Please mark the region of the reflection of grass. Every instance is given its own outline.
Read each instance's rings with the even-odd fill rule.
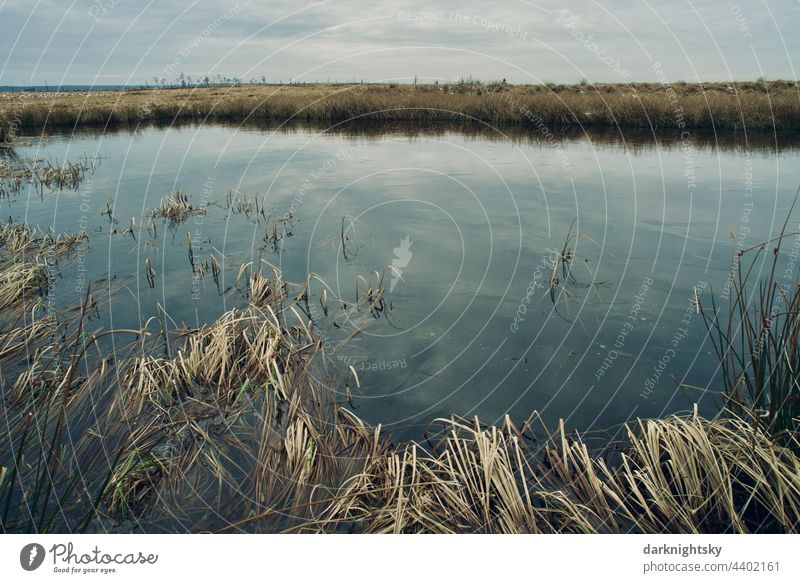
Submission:
[[[15,120],[12,118],[8,118],[0,116],[0,152],[12,149],[15,127]]]
[[[577,85],[524,85],[465,83],[434,85],[365,84],[215,87],[202,87],[179,89],[4,94],[12,101],[7,111],[18,110],[26,128],[88,124],[169,123],[180,120],[316,120],[335,122],[363,116],[386,121],[461,121],[472,118],[493,124],[531,125],[535,119],[545,125],[624,126],[676,128],[681,120],[689,128],[800,129],[800,108],[794,83],[785,81],[731,83],[673,84],[674,100],[665,87],[656,83]],[[676,111],[682,111],[682,119],[676,119]]]

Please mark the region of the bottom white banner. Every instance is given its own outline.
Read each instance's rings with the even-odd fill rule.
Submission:
[[[111,581],[176,580],[189,577],[193,581],[243,580],[256,577],[260,580],[333,581],[360,581],[370,578],[382,581],[430,581],[459,578],[469,581],[499,576],[541,580],[550,577],[571,581],[586,577],[593,581],[727,581],[731,579],[761,581],[800,581],[797,535],[646,536],[642,535],[405,535],[401,536],[359,535],[5,535],[0,536],[0,571],[3,581]]]

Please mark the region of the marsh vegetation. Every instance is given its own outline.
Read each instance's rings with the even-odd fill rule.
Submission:
[[[246,86],[239,85],[62,92],[24,92],[0,94],[6,113],[19,112],[14,119],[0,119],[0,129],[16,123],[16,130],[40,131],[44,128],[87,125],[107,127],[132,124],[223,121],[240,123],[272,121],[313,121],[335,124],[350,120],[466,123],[477,122],[502,126],[527,126],[535,129],[565,127],[713,128],[719,130],[800,130],[800,101],[795,83],[787,81],[714,83],[553,84],[515,85],[461,81],[457,83],[407,85],[403,84],[305,84]]]
[[[363,389],[358,370],[337,358],[343,345],[396,313],[388,286],[397,269],[378,265],[347,282],[348,295],[315,272],[293,283],[271,260],[283,257],[282,243],[294,236],[295,214],[269,213],[262,197],[231,191],[217,204],[204,204],[180,188],[143,207],[147,222],[132,220],[122,233],[114,202],[106,202],[104,232],[60,232],[12,221],[0,224],[0,374],[3,426],[0,438],[0,528],[4,532],[463,532],[690,533],[797,532],[800,528],[800,461],[798,457],[798,280],[781,274],[781,247],[793,233],[786,224],[776,239],[742,251],[725,311],[717,298],[699,302],[724,376],[716,390],[722,405],[714,416],[695,411],[625,423],[610,440],[573,431],[566,422],[551,424],[535,413],[522,422],[509,416],[494,424],[452,415],[431,418],[423,437],[398,440],[379,424],[363,420],[352,396]],[[78,302],[60,304],[53,285],[68,264],[81,261],[80,248],[104,236],[114,245],[124,236],[138,237],[145,252],[171,239],[181,244],[181,267],[198,287],[210,274],[221,313],[195,325],[175,322],[160,303],[156,315],[131,326],[104,326],[97,314],[115,297],[127,298],[135,274],[89,282]],[[577,247],[601,245],[572,224],[548,256],[541,294],[568,319],[567,306],[576,287],[591,295],[599,286],[592,267]],[[0,181],[12,196],[30,186],[38,196],[79,188],[95,167],[87,162],[36,165],[8,157]],[[258,257],[235,263],[204,233],[197,235],[187,220],[207,220],[217,213],[252,223]],[[337,215],[327,241],[355,270],[366,228],[352,214]],[[154,288],[167,280],[156,252],[127,262]],[[766,254],[773,254],[766,277],[751,267]]]

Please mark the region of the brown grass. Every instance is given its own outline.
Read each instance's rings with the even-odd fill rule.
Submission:
[[[12,262],[0,270],[0,309],[4,309],[45,294],[50,280],[49,271],[45,262],[39,260],[24,262]]]
[[[185,345],[172,357],[141,356],[121,365],[121,386],[110,407],[109,419],[135,428],[130,450],[123,454],[109,486],[109,511],[118,518],[147,515],[157,509],[157,516],[182,517],[207,528],[223,526],[202,505],[210,500],[225,501],[225,516],[243,516],[272,508],[289,507],[299,500],[309,503],[306,508],[271,521],[292,525],[313,510],[315,495],[326,496],[342,487],[345,479],[364,471],[364,463],[389,447],[366,426],[337,406],[335,395],[318,375],[322,364],[309,330],[298,316],[295,326],[281,321],[277,311],[285,298],[280,280],[271,282],[256,272],[248,277],[252,304],[246,310],[230,310],[213,324],[185,334]]]
[[[106,126],[187,121],[311,121],[335,123],[356,119],[379,121],[456,122],[478,121],[496,125],[549,126],[616,126],[666,128],[678,127],[728,129],[800,129],[800,96],[794,83],[786,81],[693,84],[677,83],[668,86],[650,83],[582,85],[518,85],[466,83],[434,85],[367,84],[211,87],[46,93],[29,92],[9,93],[1,95],[10,104],[7,110],[20,111],[21,129],[33,130],[89,124]]]
[[[39,193],[44,194],[46,188],[51,191],[76,190],[84,180],[87,174],[93,173],[95,169],[94,163],[86,159],[76,162],[66,162],[59,164],[55,164],[49,161],[38,160],[31,162],[26,162],[12,156],[10,161],[0,160],[0,197],[16,194],[28,185],[32,185]]]
[[[154,218],[163,218],[173,227],[185,221],[189,216],[205,214],[207,208],[191,203],[189,198],[182,189],[177,189],[172,195],[168,195],[162,198],[158,207],[150,211],[150,216]]]
[[[738,419],[708,421],[696,416],[640,421],[629,426],[620,452],[609,456],[592,454],[580,438],[566,434],[563,426],[542,448],[531,445],[520,430],[508,422],[504,427],[486,427],[457,420],[443,420],[445,435],[432,449],[416,444],[404,444],[373,460],[366,472],[351,481],[315,524],[302,525],[304,530],[331,531],[347,525],[363,532],[608,533],[654,533],[797,532],[800,527],[800,461],[792,452],[775,444],[766,433]]]
[[[24,257],[30,255],[46,256],[53,259],[72,253],[82,241],[88,240],[88,236],[84,234],[66,233],[55,236],[50,230],[42,231],[24,224],[0,221],[0,250],[8,255],[16,257]]]

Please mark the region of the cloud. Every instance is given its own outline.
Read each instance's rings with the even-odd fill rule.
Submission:
[[[273,0],[266,4],[252,0],[184,0],[180,2],[133,2],[129,0],[76,0],[72,2],[7,0],[0,4],[0,56],[0,85],[37,84],[143,83],[172,70],[196,76],[217,73],[245,78],[325,80],[439,78],[466,76],[487,80],[574,82],[583,77],[596,81],[654,80],[653,61],[661,62],[668,78],[679,81],[795,77],[791,55],[800,55],[800,41],[794,33],[800,22],[795,0],[772,0],[756,9],[750,3],[721,0],[704,0],[687,2],[610,0],[602,4],[593,1],[515,0],[492,6],[473,0],[450,2],[368,0],[304,2]],[[629,73],[627,79],[620,78],[620,68]]]

